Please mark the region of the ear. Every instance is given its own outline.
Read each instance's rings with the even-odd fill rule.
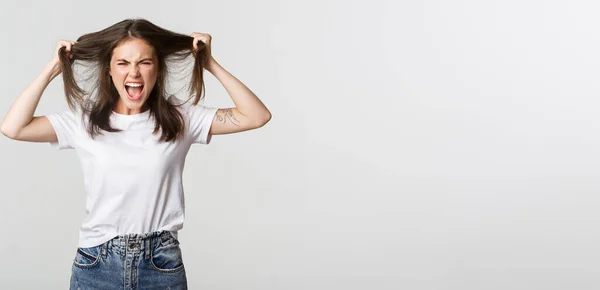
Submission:
[[[107,70],[110,77],[112,78],[112,74],[111,69],[112,71],[111,66],[111,61],[108,62]]]

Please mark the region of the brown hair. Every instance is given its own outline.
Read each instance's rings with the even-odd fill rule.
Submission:
[[[207,61],[207,57],[204,42],[198,42],[197,57],[193,52],[193,37],[164,29],[144,19],[139,18],[124,20],[102,30],[84,35],[77,39],[77,43],[72,46],[71,51],[72,58],[68,58],[65,47],[61,48],[59,55],[62,65],[64,88],[68,105],[73,110],[78,106],[85,115],[89,116],[87,131],[92,138],[97,134],[101,134],[100,129],[110,132],[118,132],[122,130],[110,127],[110,115],[119,98],[119,94],[108,73],[110,69],[110,63],[114,49],[124,41],[136,38],[144,40],[152,47],[157,58],[158,76],[155,84],[145,104],[149,107],[150,116],[154,116],[155,122],[154,135],[162,128],[161,141],[173,141],[183,137],[184,119],[177,106],[167,101],[166,82],[170,72],[168,65],[171,61],[177,62],[186,60],[190,55],[195,56],[194,66],[189,88],[190,95],[195,93],[194,106],[202,99],[204,90],[203,71]],[[91,77],[96,77],[90,90],[96,92],[94,96],[84,97],[89,94],[76,83],[73,66],[77,60],[93,66],[95,71]]]

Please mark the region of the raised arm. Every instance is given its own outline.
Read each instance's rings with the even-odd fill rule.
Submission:
[[[205,45],[204,52],[208,60],[206,70],[216,77],[224,87],[235,104],[235,107],[219,109],[215,115],[210,131],[211,135],[227,134],[239,132],[257,128],[264,126],[271,118],[271,113],[255,94],[240,81],[216,62],[211,53],[211,43],[212,37],[208,34],[195,32],[190,35],[194,38],[194,49],[198,49],[197,41],[202,41]]]
[[[228,134],[254,129],[264,126],[271,119],[271,113],[255,94],[240,81],[223,68],[213,58],[206,69],[215,76],[224,87],[237,107],[219,109],[216,114],[212,123],[210,133],[211,135]]]
[[[50,82],[61,73],[61,68],[58,54],[61,47],[65,46],[67,51],[70,51],[73,41],[59,40],[55,49],[54,56],[35,79],[15,100],[5,117],[1,125],[0,130],[4,135],[12,139],[24,141],[43,142],[57,141],[57,137],[52,126],[49,121],[45,116],[33,116],[42,94]]]

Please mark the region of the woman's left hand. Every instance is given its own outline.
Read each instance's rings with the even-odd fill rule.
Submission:
[[[199,41],[202,41],[205,45],[206,46],[204,50],[204,52],[207,58],[207,60],[211,60],[212,59],[211,46],[211,39],[212,39],[211,35],[210,35],[206,33],[195,32],[190,35],[190,36],[194,38],[193,40],[193,44],[194,54],[197,54],[198,50],[198,45]]]

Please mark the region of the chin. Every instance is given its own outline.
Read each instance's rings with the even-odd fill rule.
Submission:
[[[127,95],[123,96],[121,94],[120,99],[121,99],[120,102],[122,102],[122,103],[127,105],[125,106],[131,109],[138,109],[143,107],[146,102],[146,99],[143,95],[139,100],[131,100]]]

